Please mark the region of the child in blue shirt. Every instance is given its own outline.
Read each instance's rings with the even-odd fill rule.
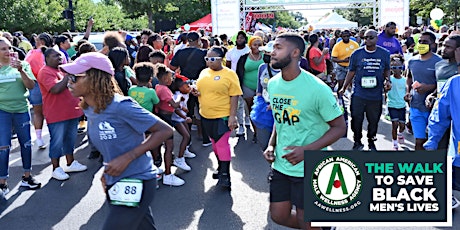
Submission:
[[[404,67],[404,60],[402,55],[398,54],[393,54],[395,55],[391,55],[390,64],[392,75],[390,76],[390,80],[392,84],[392,88],[388,92],[387,97],[387,101],[388,109],[390,117],[392,124],[392,130],[393,150],[399,150],[399,144],[404,144],[405,140],[403,134],[405,128],[406,112],[406,103],[404,99],[405,94],[406,90],[406,79],[402,75],[402,71]]]

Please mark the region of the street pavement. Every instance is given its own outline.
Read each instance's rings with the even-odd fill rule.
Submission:
[[[185,185],[178,187],[165,186],[160,182],[160,187],[156,192],[152,207],[156,224],[158,229],[174,230],[178,229],[229,230],[247,229],[252,230],[289,230],[272,222],[269,216],[269,185],[267,181],[269,165],[263,158],[259,146],[251,142],[253,132],[249,132],[249,137],[239,138],[232,136],[230,142],[234,147],[231,166],[232,190],[228,191],[215,186],[217,181],[212,179],[212,172],[218,166],[211,147],[202,147],[194,130],[192,150],[197,154],[196,158],[186,160],[193,170],[189,173],[173,167],[174,172],[186,181]],[[34,191],[18,187],[22,171],[22,166],[17,138],[13,140],[10,158],[10,177],[8,181],[11,192],[6,196],[7,200],[0,204],[0,230],[19,229],[63,229],[67,230],[80,229],[88,230],[100,229],[107,212],[105,197],[100,182],[102,172],[100,163],[96,160],[90,160],[85,157],[90,153],[85,134],[80,134],[77,141],[78,145],[75,151],[75,156],[78,161],[88,166],[88,170],[80,173],[71,173],[70,179],[63,182],[51,179],[52,170],[47,149],[39,151],[35,145],[33,149],[33,172],[36,179],[42,183],[42,188]],[[391,123],[381,118],[376,145],[378,150],[391,150]],[[379,229],[411,229],[416,230],[451,229],[460,229],[460,208],[453,211],[453,228],[421,227],[375,227],[371,228],[359,227],[338,227],[339,230]],[[330,147],[336,150],[348,150],[352,148],[352,133],[349,129],[347,138],[342,138]],[[413,136],[405,133],[406,141],[405,148],[411,150],[415,147]],[[176,151],[181,137],[175,133],[175,147]],[[45,126],[44,131],[45,140],[49,144],[49,136]],[[363,143],[367,146],[366,139],[363,137]],[[367,137],[364,130],[362,136]],[[65,164],[64,158],[60,164]],[[31,132],[34,140],[34,132]]]

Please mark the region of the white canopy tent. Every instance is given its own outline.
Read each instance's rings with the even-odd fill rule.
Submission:
[[[314,29],[346,29],[358,27],[358,23],[350,21],[344,18],[340,15],[334,12],[332,12],[326,17],[313,24]]]

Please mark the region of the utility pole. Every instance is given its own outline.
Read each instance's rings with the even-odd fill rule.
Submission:
[[[69,11],[72,12],[70,18],[70,30],[71,32],[75,32],[75,22],[74,18],[73,9],[72,0],[68,0],[69,4]]]

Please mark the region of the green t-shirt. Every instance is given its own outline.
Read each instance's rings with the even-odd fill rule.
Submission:
[[[289,81],[285,81],[282,77],[282,73],[278,74],[271,79],[268,84],[268,91],[270,98],[270,103],[275,122],[275,126],[277,134],[275,152],[275,160],[272,165],[274,169],[286,175],[297,177],[304,177],[304,161],[292,166],[287,160],[281,157],[291,151],[283,149],[288,146],[305,146],[317,140],[325,134],[330,127],[328,123],[343,114],[330,88],[322,81],[318,78],[307,72],[302,70],[299,76],[293,80]]]
[[[28,111],[27,98],[29,94],[27,89],[24,85],[22,80],[21,75],[17,69],[12,67],[8,65],[0,68],[0,110],[5,111],[11,113],[23,113]],[[36,80],[31,70],[30,66],[27,62],[23,61],[22,66],[24,71],[31,80]]]
[[[75,49],[75,45],[73,43],[70,48],[66,51],[69,56],[69,58],[72,58],[75,54],[76,56],[77,50]]]
[[[134,86],[129,89],[128,94],[131,97],[136,101],[145,109],[151,112],[153,112],[153,107],[154,105],[159,103],[159,99],[154,89],[140,86]]]
[[[253,60],[248,57],[246,62],[244,66],[245,70],[243,80],[243,85],[255,91],[257,89],[257,85],[258,71],[260,65],[264,63],[262,57],[260,60],[256,61]],[[262,56],[263,58],[263,54],[261,54]]]

